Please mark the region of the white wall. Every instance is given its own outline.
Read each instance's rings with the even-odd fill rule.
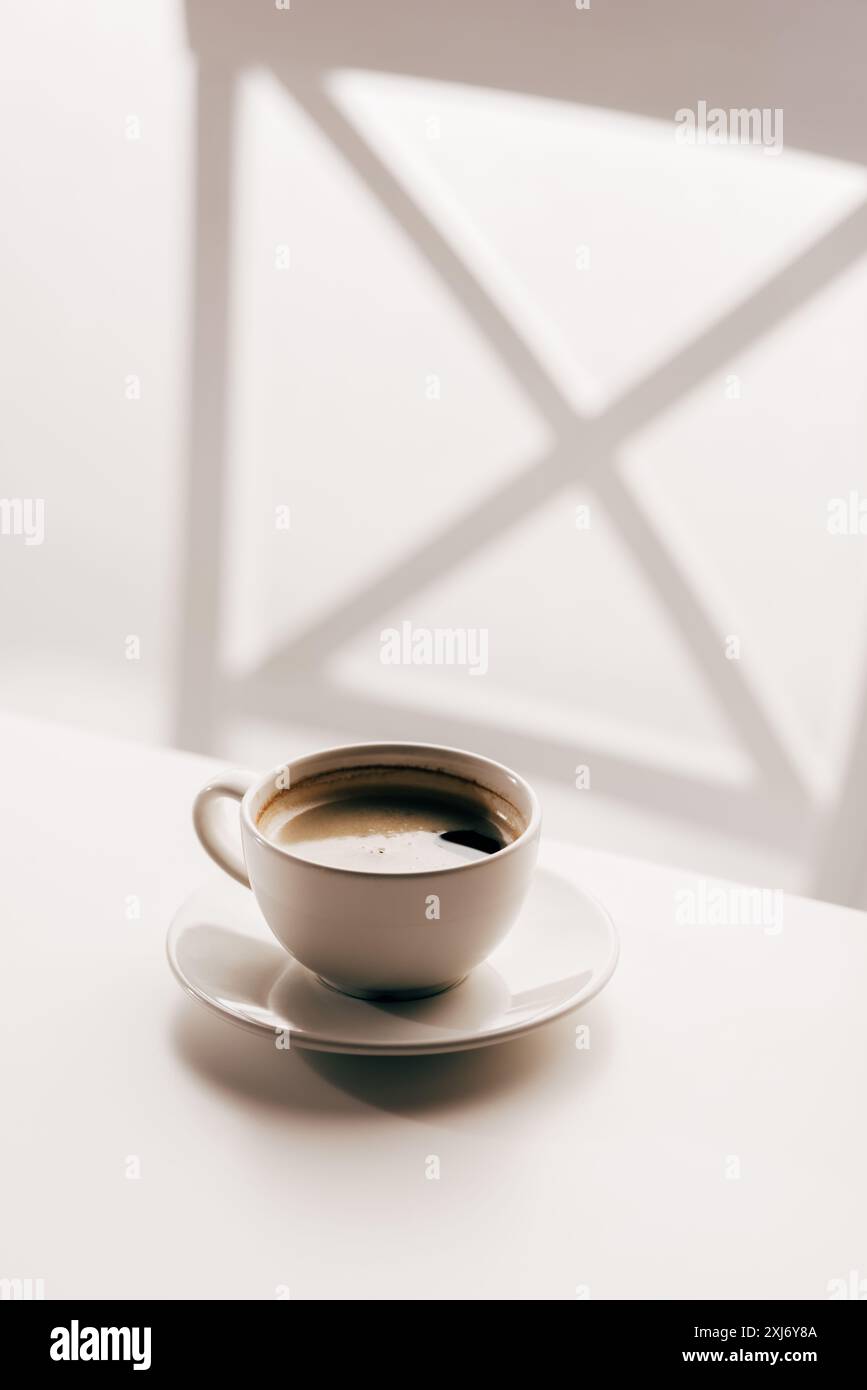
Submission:
[[[179,484],[184,456],[192,73],[179,6],[164,0],[142,6],[90,0],[80,5],[14,3],[4,8],[0,66],[0,161],[3,183],[1,418],[2,495],[45,498],[45,545],[27,548],[5,537],[0,549],[3,614],[4,697],[8,704],[153,737],[169,729],[165,705],[173,650],[172,611],[177,569]],[[141,636],[143,660],[134,671],[124,657],[124,638],[132,632]],[[126,400],[126,378],[140,377],[141,399]],[[130,117],[140,122],[140,139],[127,139]]]
[[[796,273],[784,311],[759,295],[745,331],[727,316],[856,212],[867,194],[864,166],[838,149],[678,148],[672,112],[703,94],[672,82],[670,113],[605,110],[577,81],[574,101],[419,76],[346,70],[337,31],[324,108],[280,79],[280,41],[293,45],[315,21],[296,8],[273,31],[275,73],[261,59],[241,75],[234,163],[225,526],[221,657],[241,713],[223,716],[205,743],[237,760],[273,761],[320,741],[366,736],[468,738],[542,779],[554,832],[711,871],[809,890],[854,725],[863,655],[866,537],[828,534],[828,499],[867,489],[862,449],[867,413],[862,366],[867,264],[843,237],[818,287]],[[181,5],[88,2],[7,7],[0,61],[0,135],[4,184],[2,496],[45,497],[45,544],[0,537],[4,704],[141,738],[171,740],[176,722],[188,420],[195,76]],[[492,664],[482,681],[453,670],[383,668],[381,628],[401,622],[488,629]],[[433,232],[423,245],[375,178],[378,159],[422,210]],[[436,266],[438,237],[465,263],[481,293],[467,295]],[[226,29],[208,59],[244,48],[241,10],[213,6]],[[258,667],[288,642],[268,699],[256,698]],[[662,372],[659,408],[641,415],[642,383]],[[361,132],[375,163],[351,169],[350,131]],[[609,29],[600,51],[616,90],[617,41]],[[526,476],[560,442],[559,473]],[[724,644],[734,634],[742,645],[737,673],[727,668]],[[591,767],[592,791],[574,789],[575,765]],[[803,812],[785,783],[788,765],[805,798]],[[291,507],[290,531],[274,526],[275,506]],[[141,661],[126,660],[125,638],[141,638]],[[535,366],[517,372],[512,340]],[[576,529],[577,506],[589,507],[590,530]],[[141,399],[125,398],[129,376],[140,378]],[[764,754],[779,780],[762,789]],[[810,41],[803,37],[805,103]],[[798,137],[794,97],[785,120]]]

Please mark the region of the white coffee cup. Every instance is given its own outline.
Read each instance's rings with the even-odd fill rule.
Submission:
[[[409,998],[438,993],[459,982],[499,944],[517,917],[533,875],[541,826],[540,804],[530,785],[506,766],[472,753],[435,745],[400,742],[349,745],[304,756],[264,776],[240,771],[227,772],[212,781],[195,797],[193,823],[203,846],[221,868],[252,890],[271,932],[293,957],[339,991],[364,998]],[[517,812],[524,829],[516,838],[491,856],[446,867],[415,872],[377,873],[312,862],[265,838],[257,827],[258,815],[279,790],[312,776],[367,766],[413,768],[443,772],[468,780],[506,800]],[[229,834],[217,804],[223,797],[240,801],[240,849]]]

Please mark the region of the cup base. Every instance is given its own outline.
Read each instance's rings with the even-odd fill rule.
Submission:
[[[399,1002],[423,998],[436,995],[451,989],[461,982],[466,976],[444,983],[415,989],[395,990],[380,989],[364,990],[340,986],[320,975],[316,975],[322,984],[338,993],[365,1000],[383,1002]]]

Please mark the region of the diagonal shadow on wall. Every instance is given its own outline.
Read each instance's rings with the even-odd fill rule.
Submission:
[[[470,508],[412,553],[374,577],[338,607],[286,642],[251,674],[230,682],[219,671],[220,558],[212,539],[220,534],[226,466],[225,407],[228,391],[233,119],[237,73],[234,55],[225,49],[200,65],[197,163],[196,276],[186,567],[177,740],[182,746],[208,749],[221,711],[342,724],[356,736],[380,737],[409,718],[402,706],[364,697],[331,683],[324,668],[330,655],[353,635],[499,535],[576,478],[594,488],[652,589],[672,616],[704,682],[754,764],[755,781],[747,787],[712,786],[699,770],[642,764],[610,747],[584,751],[608,793],[786,848],[803,848],[808,819],[819,814],[821,797],[780,693],[758,682],[745,665],[722,659],[719,623],[626,486],[617,468],[617,449],[636,431],[785,319],[854,263],[867,249],[867,205],[861,206],[619,399],[600,418],[580,418],[532,350],[438,228],[332,100],[320,69],[271,59],[272,71],[428,262],[553,432],[557,444],[548,454]],[[451,741],[489,749],[504,734],[527,769],[558,777],[574,760],[574,748],[515,729],[496,731],[488,723],[448,714]],[[412,737],[443,741],[443,719],[412,713]],[[852,880],[851,865],[818,870],[824,894],[834,897],[834,881]]]

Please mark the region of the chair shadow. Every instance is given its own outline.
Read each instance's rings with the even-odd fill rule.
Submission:
[[[556,1021],[519,1038],[496,1045],[459,1053],[414,1057],[364,1057],[277,1048],[271,1040],[228,1025],[188,999],[178,1006],[172,1038],[176,1056],[207,1084],[242,1105],[283,1113],[364,1118],[371,1110],[411,1118],[458,1119],[516,1101],[528,1092],[539,1093],[543,1088],[560,1089],[566,1080],[572,1089],[591,1084],[603,1074],[611,1056],[611,1030],[600,1000],[593,1001],[577,1015]],[[576,1068],[574,1017],[592,1026],[593,1048],[583,1053]]]

